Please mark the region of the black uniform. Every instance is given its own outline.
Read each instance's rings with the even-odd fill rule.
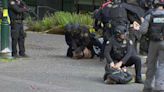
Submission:
[[[70,57],[74,56],[73,55],[73,51],[72,42],[74,38],[75,37],[73,37],[75,33],[73,32],[74,30],[73,29],[73,25],[71,24],[69,24],[65,26],[65,31],[66,29],[65,35],[65,39],[67,46],[68,44],[67,55],[65,56]],[[77,26],[79,26],[78,24]]]
[[[164,77],[163,76],[163,72],[160,71],[163,71],[164,60],[163,55],[164,57],[164,53],[160,53],[163,52],[164,52],[164,29],[163,31],[164,25],[163,27],[164,21],[164,9],[156,8],[155,8],[146,16],[144,22],[142,23],[140,28],[141,32],[146,33],[147,33],[150,41],[148,52],[147,67],[146,78],[144,86],[143,92],[151,92],[153,90],[152,83],[155,76],[155,90],[162,90],[157,92],[163,92],[164,90],[164,82],[162,81]],[[164,6],[164,2],[163,2],[162,6]],[[157,91],[154,91],[152,92],[156,92]],[[158,72],[159,71],[161,72]]]
[[[24,14],[27,10],[24,6],[21,0],[20,3],[18,2],[19,0],[18,1],[14,0],[10,0],[9,3],[9,15],[11,19],[11,29],[12,45],[12,56],[15,56],[13,57],[17,56],[17,43],[19,47],[19,55],[22,56],[26,56],[25,53],[25,47],[24,45],[25,41],[25,37],[26,35],[23,29],[23,26]]]
[[[132,45],[132,41],[127,40],[121,41],[119,41],[116,37],[112,37],[108,42],[107,40],[107,44],[105,48],[105,57],[107,61],[107,64],[113,63],[111,62],[118,63],[120,61],[124,62],[123,63],[122,67],[126,66],[130,66],[135,65],[136,78],[136,82],[141,82],[141,60],[136,54],[133,46]]]
[[[70,24],[66,26],[66,30],[67,30],[65,34],[65,39],[68,46],[69,46],[67,51],[67,55],[68,57],[72,57],[73,55],[73,51],[78,52],[83,52],[84,49],[87,48],[90,50],[91,50],[93,56],[93,43],[91,42],[91,38],[88,28],[84,26],[81,26],[77,24],[73,25]]]
[[[100,24],[99,20],[100,21],[103,23],[104,27],[103,26],[104,34],[104,39],[103,50],[101,51],[104,51],[105,45],[107,40],[113,35],[114,35],[114,28],[117,26],[122,25],[127,27],[128,28],[130,21],[129,23],[128,13],[131,12],[132,14],[136,14],[136,17],[139,18],[143,16],[144,12],[141,8],[130,4],[124,3],[119,3],[115,4],[116,3],[112,4],[107,5],[109,6],[104,7],[98,11],[96,12],[95,17],[96,21],[95,22],[95,28],[99,28]]]
[[[140,41],[140,46],[139,50],[141,55],[147,55],[150,41],[148,35],[149,34],[145,34],[141,36]],[[147,16],[148,13],[149,15],[150,11],[151,13],[154,7],[153,2],[155,0],[140,0],[139,4],[141,8],[142,7],[145,11],[145,15],[143,16]]]
[[[95,11],[94,15],[95,21],[96,19],[95,24],[95,28],[99,28],[99,26],[100,22],[97,21],[101,21],[104,25],[104,31],[109,31],[111,27],[113,28],[118,25],[123,25],[127,26],[124,24],[128,24],[126,23],[130,21],[135,21],[133,20],[129,20],[129,18],[128,14],[130,13],[134,14],[131,16],[136,15],[136,18],[140,19],[140,18],[144,16],[144,10],[139,7],[135,5],[121,2],[118,3],[114,3],[115,0],[112,3],[100,8],[100,9]]]

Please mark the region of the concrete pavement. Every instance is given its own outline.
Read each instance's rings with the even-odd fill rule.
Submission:
[[[33,33],[29,32],[27,36],[26,42],[27,54],[31,57],[27,58],[22,58],[14,60],[14,62],[7,62],[9,63],[1,62],[0,65],[0,87],[1,91],[0,92],[141,92],[143,86],[142,84],[138,84],[132,83],[125,85],[107,85],[103,83],[103,79],[102,78],[104,73],[104,69],[105,63],[103,62],[99,62],[99,59],[95,58],[93,59],[83,60],[85,59],[80,60],[76,60],[65,57],[67,47],[64,40],[64,36],[58,35],[43,34],[37,33]]]

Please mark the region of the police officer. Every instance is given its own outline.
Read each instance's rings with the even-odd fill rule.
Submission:
[[[66,42],[69,47],[67,51],[67,56],[70,57],[74,57],[75,54],[79,54],[80,57],[78,58],[83,58],[83,57],[85,53],[82,52],[86,52],[90,58],[93,57],[94,53],[93,55],[93,43],[91,42],[91,38],[88,27],[84,26],[85,25],[73,24],[69,24],[67,25],[66,26],[66,30],[67,30],[65,34],[65,38]],[[89,55],[89,53],[91,50],[91,54],[90,52],[91,55]],[[87,51],[88,51],[89,51],[88,54]]]
[[[109,27],[110,27],[110,25],[107,24],[111,24],[111,28],[112,27],[114,27],[118,25],[122,25],[126,24],[127,20],[128,22],[129,20],[127,15],[129,11],[137,15],[138,18],[142,17],[144,13],[144,11],[140,8],[136,6],[129,4],[125,3],[121,0],[113,0],[111,4],[111,5],[108,6],[103,8],[102,10],[101,19],[101,20],[104,24],[104,26]]]
[[[12,45],[12,56],[14,57],[18,57],[17,50],[17,43],[19,47],[19,56],[23,57],[27,57],[27,55],[25,53],[25,45],[24,47],[25,41],[26,33],[24,32],[23,27],[24,13],[28,11],[28,10],[25,6],[23,2],[20,0],[9,0],[9,15],[11,19],[11,29]]]
[[[125,66],[127,67],[130,66],[135,65],[135,70],[136,74],[135,81],[137,83],[142,83],[141,72],[141,61],[140,57],[137,56],[133,46],[132,43],[133,45],[132,41],[128,40],[126,35],[127,30],[126,29],[124,26],[117,26],[115,29],[115,31],[116,35],[112,37],[108,42],[107,40],[107,44],[105,48],[105,57],[107,61],[107,66],[112,67],[118,69],[119,69]]]
[[[93,58],[94,54],[93,48],[93,44],[91,40],[91,36],[89,30],[89,28],[87,26],[83,25],[81,26],[80,26],[78,31],[80,31],[80,33],[81,34],[77,35],[77,39],[75,39],[73,40],[74,46],[72,47],[76,50],[72,53],[75,54],[73,53],[78,53],[80,50],[82,57],[80,58]]]
[[[159,76],[156,76],[155,75],[158,68],[157,65],[157,60],[159,64],[158,66],[160,66],[162,65],[161,62],[163,63],[164,61],[163,54],[159,52],[163,52],[164,50],[164,25],[163,27],[164,21],[164,10],[163,5],[164,7],[164,1],[162,0],[154,0],[154,4],[155,9],[154,9],[145,17],[144,21],[141,26],[140,28],[141,32],[146,33],[149,35],[150,42],[148,52],[147,66],[146,79],[144,86],[143,92],[152,92],[153,89],[152,84],[152,82],[154,78],[154,75],[156,79],[155,81],[157,81],[159,77],[160,78],[163,73],[159,74]],[[154,92],[164,92],[164,87],[163,87],[159,89],[155,89],[158,91],[153,91]],[[163,83],[159,83],[159,85],[164,86],[164,82],[162,81],[164,77],[159,81]],[[158,86],[157,88],[159,88]]]
[[[136,14],[139,19],[143,16],[144,12],[141,8],[130,4],[124,3],[124,1],[122,0],[112,0],[112,2],[107,5],[103,6],[105,7],[100,8],[100,9],[95,15],[97,14],[98,15],[94,17],[98,20],[95,21],[95,25],[96,27],[94,28],[99,28],[100,22],[99,22],[100,20],[103,25],[104,41],[103,48],[103,52],[104,50],[104,48],[107,40],[113,35],[114,35],[113,32],[115,27],[119,25],[122,25],[128,27],[129,23],[128,15],[127,15],[129,11],[133,13],[134,14]]]
[[[146,35],[142,35],[140,39],[140,43],[139,52],[141,55],[147,55],[149,46],[149,41],[148,34],[144,34]],[[151,12],[154,7],[153,4],[153,0],[140,0],[139,3],[140,7],[142,7],[145,11],[145,15],[143,16],[145,16]]]
[[[68,46],[67,52],[66,56],[68,57],[72,57],[73,55],[73,48],[72,43],[73,39],[75,39],[77,38],[74,38],[74,34],[78,33],[74,31],[76,30],[75,26],[74,28],[72,24],[67,24],[65,27],[66,32],[65,33],[65,39],[66,43]],[[80,25],[76,25],[77,27]]]

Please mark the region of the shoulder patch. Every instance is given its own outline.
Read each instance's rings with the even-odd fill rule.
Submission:
[[[130,45],[133,45],[133,41],[131,40],[129,40]]]
[[[106,44],[108,45],[110,42],[111,41],[107,41]]]
[[[127,44],[127,40],[125,40],[124,39],[123,44]]]
[[[10,4],[13,5],[15,4],[15,1],[10,1]]]

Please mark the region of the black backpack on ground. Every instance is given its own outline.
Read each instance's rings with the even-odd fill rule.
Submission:
[[[111,84],[125,84],[129,83],[132,79],[132,75],[130,73],[122,71],[122,70],[115,69],[110,67],[106,67],[105,71],[106,69],[106,72],[104,76],[104,81],[108,80],[108,83]]]

